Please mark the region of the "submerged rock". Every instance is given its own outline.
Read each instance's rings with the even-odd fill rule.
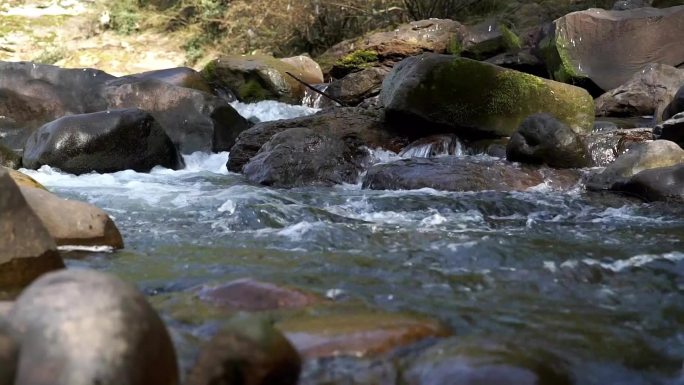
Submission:
[[[195,365],[187,377],[186,385],[215,385],[219,384],[242,385],[293,385],[297,384],[301,368],[301,359],[288,340],[269,323],[263,320],[247,318],[237,318],[230,322],[203,347]]]
[[[388,123],[407,132],[415,131],[418,126],[423,131],[427,130],[453,133],[460,136],[483,137],[511,136],[526,117],[536,113],[549,113],[578,133],[591,130],[594,119],[594,103],[590,95],[583,89],[503,68],[490,64],[448,55],[425,54],[406,59],[396,66],[385,79],[380,97],[381,104],[385,106]]]
[[[658,139],[669,140],[677,143],[684,148],[684,113],[680,113],[675,115],[671,118],[659,125],[654,128],[654,136]]]
[[[249,181],[264,185],[278,187],[297,187],[313,185],[321,185],[326,186],[345,183],[355,183],[362,169],[362,163],[368,155],[367,151],[357,147],[352,147],[339,138],[315,132],[311,129],[298,127],[286,130],[273,135],[249,161],[243,168],[243,172]]]
[[[448,336],[452,333],[440,322],[406,314],[371,312],[364,312],[338,313],[319,315],[303,316],[287,319],[276,324],[277,328],[282,331],[298,350],[302,356],[308,359],[315,358],[338,356],[349,356],[362,357],[379,355],[401,347],[410,345],[427,338]]]
[[[625,83],[647,63],[658,63],[672,66],[676,66],[684,62],[684,46],[680,41],[681,20],[684,16],[684,5],[665,9],[641,8],[624,11],[610,11],[594,8],[566,15],[554,21],[549,32],[540,45],[549,73],[555,80],[585,85],[586,87],[607,91],[618,87]]]
[[[293,65],[270,56],[262,55],[224,55],[208,63],[201,72],[203,77],[215,88],[225,88],[231,90],[241,101],[249,103],[265,100],[276,100],[292,104],[299,104],[304,96],[304,89],[302,85],[286,73],[289,72],[296,76],[301,75],[301,70]]]
[[[107,246],[117,250],[124,247],[122,236],[109,215],[102,210],[88,203],[71,200],[62,199],[44,190],[22,186],[21,192],[28,204],[44,225],[58,246],[66,245],[75,246]]]
[[[590,158],[585,144],[579,135],[550,115],[546,114],[534,114],[524,120],[519,128],[511,137],[507,146],[507,159],[511,161],[536,164],[544,164],[556,168],[582,168],[590,165]]]
[[[258,281],[251,279],[240,279],[226,284],[213,287],[205,287],[199,293],[199,298],[204,301],[217,306],[224,307],[237,311],[261,311],[285,309],[294,309],[307,307],[320,302],[322,300],[312,294],[304,292],[300,290],[279,286],[271,283]]]
[[[175,385],[179,383],[177,363],[174,348],[164,324],[140,292],[133,286],[109,275],[93,271],[74,269],[45,275],[37,280],[20,295],[10,313],[9,319],[13,327],[20,332],[17,338],[21,348],[16,385],[75,385],[84,384]]]
[[[516,348],[506,344],[484,341],[469,341],[459,338],[444,341],[427,350],[413,362],[408,364],[408,368],[404,371],[401,383],[409,385],[435,385],[439,384],[462,385],[572,385],[574,381],[565,362],[549,353],[541,350],[526,348]]]
[[[157,165],[173,169],[183,168],[183,162],[174,145],[161,127],[149,113],[138,109],[124,109],[81,115],[72,115],[61,118],[42,127],[29,137],[23,155],[23,165],[28,168],[37,169],[44,165],[50,165],[68,173],[81,174],[94,171],[103,173],[120,171],[130,169],[145,173]]]
[[[439,158],[414,158],[376,165],[370,168],[363,180],[363,188],[378,190],[403,190],[427,188],[451,191],[483,191],[487,190],[504,191],[522,191],[539,185],[546,184],[552,188],[564,190],[576,185],[579,180],[580,174],[575,170],[556,170],[545,168],[521,167],[506,161],[468,157],[464,158],[443,157]]]
[[[653,140],[653,128],[617,129],[616,127],[611,129],[596,131],[585,137],[585,139],[593,166],[604,167],[609,165],[614,162],[616,158],[630,150],[635,145],[639,143],[649,142]]]
[[[17,186],[6,171],[0,169],[0,235],[0,287],[0,291],[21,289],[39,276],[47,272],[64,268],[63,262],[57,251],[55,243],[40,220],[30,208]]]
[[[655,168],[642,171],[635,175],[626,182],[617,184],[613,186],[613,190],[624,192],[637,197],[648,202],[659,201],[675,202],[684,203],[684,160],[680,163],[669,167]]]
[[[350,146],[356,148],[364,146],[371,148],[379,147],[398,152],[406,143],[405,139],[398,136],[386,128],[379,112],[360,108],[332,108],[313,115],[291,119],[260,123],[241,133],[230,151],[230,156],[227,166],[230,171],[241,172],[245,164],[258,153],[262,146],[271,139],[273,135],[286,130],[297,127],[309,129],[314,132],[342,139]]]
[[[638,144],[634,146],[626,153],[620,156],[600,173],[593,174],[587,181],[587,188],[593,190],[601,190],[610,189],[617,183],[626,182],[628,179],[644,170],[670,166],[684,162],[684,150],[675,143],[667,140],[656,140],[656,141]]]
[[[684,70],[662,64],[649,64],[635,73],[626,83],[602,95],[595,100],[597,116],[607,116],[628,117],[652,115],[659,119],[673,99],[677,91],[684,83]]]

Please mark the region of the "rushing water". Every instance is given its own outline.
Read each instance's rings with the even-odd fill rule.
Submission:
[[[170,299],[202,284],[223,282],[247,276],[277,283],[282,283],[390,310],[410,310],[445,320],[458,335],[542,342],[570,361],[580,384],[646,384],[675,383],[684,355],[684,207],[661,204],[646,204],[587,196],[581,191],[558,193],[539,186],[527,192],[511,193],[486,192],[454,193],[426,189],[414,191],[365,191],[358,185],[282,190],[251,185],[242,176],[226,171],[227,153],[187,155],[185,170],[154,169],[149,175],[128,171],[111,174],[67,175],[47,167],[27,172],[59,195],[89,201],[111,213],[125,238],[126,250],[112,254],[93,253],[69,262],[70,266],[84,266],[112,272],[138,284],[150,297],[171,328],[185,367],[197,349],[197,341],[211,333],[211,322],[187,325],[177,314],[184,305]],[[270,103],[238,106],[242,114],[267,120],[314,112],[309,109]]]

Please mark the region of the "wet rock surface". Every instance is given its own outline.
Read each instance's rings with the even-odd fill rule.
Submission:
[[[626,182],[617,184],[613,186],[613,190],[627,193],[648,202],[660,201],[673,202],[684,202],[684,160],[683,162],[673,166],[650,169],[639,172]]]
[[[680,113],[675,115],[671,118],[659,125],[654,128],[654,136],[658,139],[667,140],[672,141],[677,143],[681,146],[684,145],[684,113]]]
[[[255,311],[262,311],[284,309],[294,309],[307,307],[317,303],[321,302],[321,299],[312,294],[296,289],[279,286],[271,283],[259,281],[247,278],[234,281],[221,285],[202,288],[198,295],[200,299],[215,306],[223,307],[234,310]]]
[[[614,129],[601,130],[593,132],[585,137],[585,139],[593,166],[604,167],[614,162],[616,158],[627,152],[630,148],[639,143],[649,142],[653,140],[653,129],[649,128],[623,129],[612,128]]]

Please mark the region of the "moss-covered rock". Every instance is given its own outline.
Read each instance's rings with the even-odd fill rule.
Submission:
[[[625,11],[610,11],[595,9],[571,13],[554,21],[540,44],[540,52],[544,58],[550,75],[558,81],[582,84],[588,88],[606,91],[617,87],[624,83],[646,63],[658,63],[676,66],[684,61],[684,45],[680,43],[681,21],[684,16],[684,6],[665,9],[641,8]]]
[[[226,55],[209,62],[201,72],[204,78],[216,89],[228,89],[244,102],[255,102],[263,100],[276,100],[296,104],[300,103],[304,95],[304,87],[287,73],[297,75],[299,71],[295,66],[270,56],[262,55]]]
[[[350,73],[357,72],[370,67],[378,65],[379,59],[377,51],[366,49],[360,49],[352,52],[336,61],[333,66],[330,72],[331,76],[340,79]]]
[[[552,115],[578,133],[591,131],[594,119],[594,103],[590,95],[583,89],[490,64],[448,55],[424,54],[403,60],[386,78],[380,96],[380,101],[386,108],[386,116],[389,123],[399,128],[415,130],[416,125],[436,131],[451,132],[460,136],[483,137],[493,137],[510,136],[528,115],[545,112]]]

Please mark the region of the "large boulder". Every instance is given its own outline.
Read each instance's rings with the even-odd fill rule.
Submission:
[[[577,168],[586,167],[591,164],[587,148],[581,137],[571,129],[548,114],[536,114],[530,116],[523,121],[518,129],[511,137],[507,145],[507,159],[511,161],[536,164],[544,164],[556,168]]]
[[[253,385],[296,385],[301,371],[301,358],[288,340],[268,322],[264,320],[237,317],[232,320],[204,346],[195,365],[189,374],[186,385],[248,384]]]
[[[42,127],[32,134],[27,141],[23,156],[23,167],[35,169],[45,165],[57,167],[63,171],[75,174],[81,174],[94,171],[102,173],[113,172],[129,169],[145,173],[157,165],[173,169],[183,168],[183,161],[171,140],[161,127],[148,112],[133,108],[78,115],[65,116]]]
[[[363,180],[363,188],[378,190],[396,190],[430,188],[451,191],[483,191],[487,190],[506,191],[522,191],[545,183],[553,188],[563,190],[571,188],[579,181],[579,173],[574,170],[555,170],[543,168],[522,167],[505,161],[488,159],[468,158],[440,157],[442,158],[414,158],[376,165],[369,169]]]
[[[329,110],[325,110],[313,115],[291,119],[260,123],[241,133],[230,151],[230,156],[227,166],[230,171],[241,172],[245,164],[258,153],[262,146],[271,139],[274,134],[293,128],[300,127],[307,128],[315,132],[343,139],[348,144],[355,147],[365,146],[371,148],[380,147],[398,152],[407,142],[390,131],[384,124],[381,114],[377,111],[358,108],[335,108]]]
[[[308,56],[300,55],[297,56],[279,59],[282,61],[294,67],[297,70],[293,74],[303,81],[309,84],[319,84],[324,82],[324,77],[320,65]]]
[[[142,294],[132,285],[124,282],[113,276],[89,270],[74,269],[48,274],[37,280],[19,296],[8,317],[13,327],[20,332],[17,339],[21,346],[16,385],[85,385],[93,384],[114,385],[124,384],[133,385],[175,385],[179,383],[179,375],[174,347],[164,324]]]
[[[662,64],[649,64],[637,72],[624,84],[602,95],[595,100],[596,106],[596,116],[632,117],[637,116],[652,115],[660,119],[677,92],[684,84],[684,70]]]
[[[62,199],[42,189],[26,187],[20,187],[22,194],[31,208],[42,222],[58,246],[105,246],[120,250],[124,246],[122,237],[114,222],[103,210],[84,202]]]
[[[658,139],[669,140],[677,143],[684,147],[684,113],[680,113],[675,115],[671,118],[664,122],[654,128],[654,136]]]
[[[680,148],[676,143],[665,140],[655,140],[657,141],[648,142],[635,145],[626,153],[620,156],[611,164],[601,172],[593,174],[587,181],[587,188],[591,190],[602,190],[611,189],[614,184],[625,182],[633,176],[645,170],[670,166],[684,162],[684,149]]]
[[[466,32],[466,27],[456,21],[445,19],[432,19],[416,21],[398,26],[395,30],[384,32],[372,32],[360,38],[347,40],[334,45],[316,60],[321,64],[324,73],[332,72],[334,78],[341,78],[349,73],[373,66],[391,66],[405,58],[426,52],[443,53],[458,53],[462,47],[461,41]]]
[[[187,154],[197,151],[214,152],[227,151],[233,144],[239,133],[249,127],[249,123],[233,108],[225,101],[207,93],[184,87],[180,87],[160,80],[148,78],[146,79],[123,78],[109,81],[102,87],[101,93],[109,109],[139,108],[148,112],[154,117],[182,153]]]
[[[358,105],[367,99],[379,94],[383,80],[390,70],[385,67],[370,67],[356,72],[351,73],[341,79],[332,81],[325,90],[325,93],[333,97],[348,106],[354,106]]]
[[[107,107],[105,101],[97,95],[100,86],[105,82],[115,77],[99,70],[89,69],[63,69],[55,66],[23,62],[0,62],[0,130],[2,141],[12,149],[23,148],[25,140],[35,128],[63,116],[105,110]]]
[[[631,178],[626,182],[617,184],[613,186],[613,190],[621,191],[640,198],[649,202],[655,201],[684,202],[684,162],[672,166],[645,170],[638,173]]]
[[[151,79],[159,80],[176,86],[188,88],[212,94],[214,91],[201,74],[193,69],[186,67],[175,67],[177,68],[172,68],[148,71],[140,73],[129,75],[126,77],[140,80]]]
[[[549,113],[578,133],[591,131],[594,119],[594,103],[590,95],[583,89],[512,70],[505,69],[491,64],[448,55],[425,54],[406,59],[397,65],[384,81],[379,101],[385,106],[388,123],[405,131],[415,131],[417,127],[434,131],[448,131],[460,136],[483,137],[511,136],[526,117],[536,113]]]
[[[662,115],[662,120],[667,120],[673,117],[677,114],[684,111],[684,86],[683,84],[675,94],[672,100],[665,110]]]
[[[0,286],[0,290],[13,290],[21,288],[27,285],[36,278],[44,273],[65,267],[57,251],[56,244],[47,231],[40,220],[29,207],[17,186],[6,171],[0,169],[0,235]]]
[[[665,9],[641,8],[623,11],[613,11],[598,9],[592,9],[568,14],[554,21],[547,35],[540,43],[540,50],[544,57],[550,74],[555,80],[582,84],[590,88],[606,91],[619,87],[626,82],[647,63],[656,63],[677,66],[684,62],[684,45],[680,43],[681,38],[680,34],[684,24],[684,5]]]
[[[296,76],[302,72],[298,67],[270,56],[262,55],[224,55],[208,63],[201,72],[205,79],[216,89],[229,89],[240,100],[244,102],[255,102],[265,100],[276,100],[293,104],[299,104],[304,96],[304,86],[287,74],[289,72]]]
[[[336,137],[315,132],[307,128],[298,127],[279,132],[273,136],[243,168],[243,172],[249,181],[264,185],[278,187],[297,187],[313,185],[322,185],[326,186],[345,183],[355,183],[362,169],[362,163],[368,155],[367,151],[355,146],[350,146],[341,139]]]

